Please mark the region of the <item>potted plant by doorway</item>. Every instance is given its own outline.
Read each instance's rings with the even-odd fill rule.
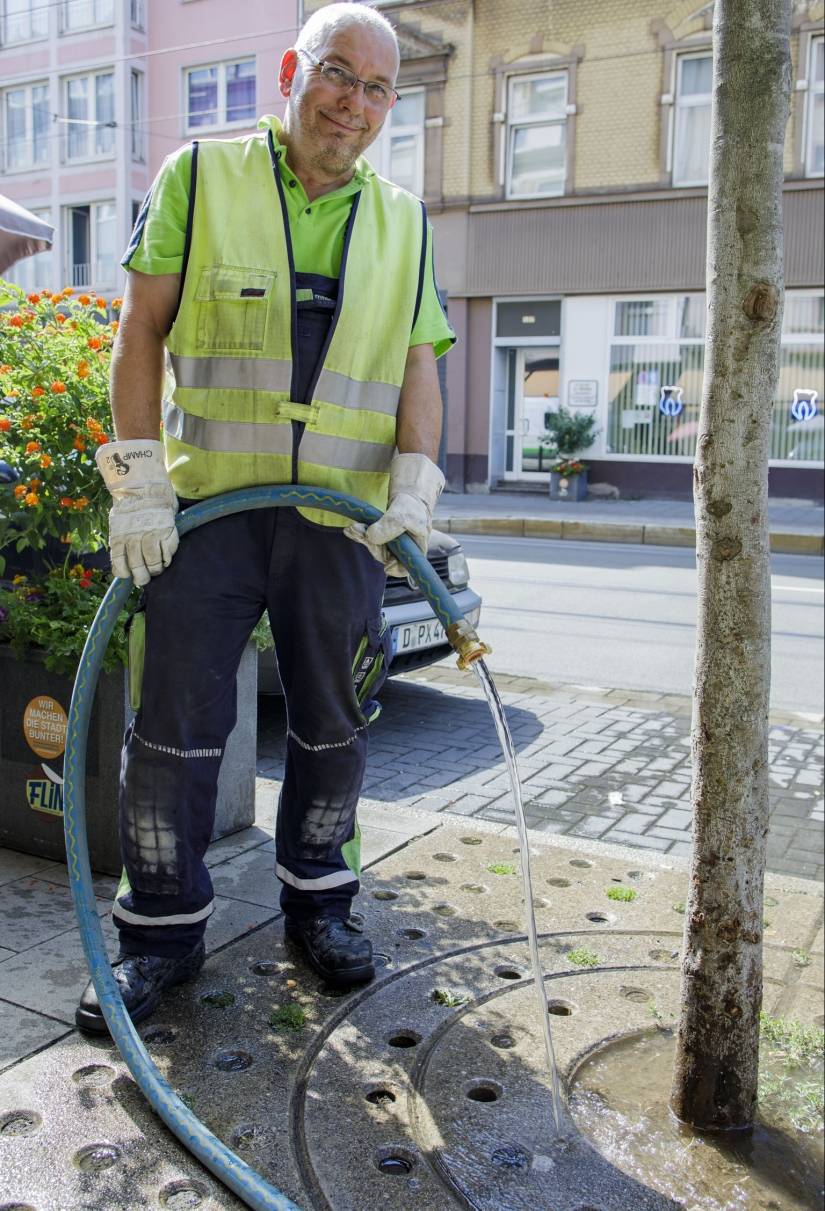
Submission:
[[[105,541],[110,500],[94,461],[96,447],[110,440],[109,365],[119,320],[108,318],[120,303],[66,289],[26,294],[0,278],[0,735],[0,845],[59,859],[64,851],[62,823],[62,766],[73,680],[88,630],[109,585],[109,564]],[[89,732],[86,793],[93,866],[118,873],[120,868],[116,813],[121,741],[129,712],[126,681],[128,611],[123,611],[107,651]],[[224,811],[219,801],[218,828],[227,833],[254,820],[256,661],[252,650],[246,655],[245,719],[237,734],[245,734],[243,769],[234,768]]]
[[[557,460],[551,464],[549,494],[551,499],[578,501],[585,499],[587,492],[587,479],[588,467],[575,456],[592,445],[597,434],[595,414],[591,413],[574,413],[561,406],[558,410],[545,413],[545,424],[549,437],[557,452]]]

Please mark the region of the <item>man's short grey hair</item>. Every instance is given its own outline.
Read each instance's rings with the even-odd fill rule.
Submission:
[[[359,3],[333,3],[316,10],[308,19],[300,31],[295,44],[295,49],[303,49],[314,54],[325,44],[329,37],[337,29],[347,25],[357,25],[384,34],[390,38],[398,51],[398,45],[396,33],[391,23],[380,13],[368,5]]]

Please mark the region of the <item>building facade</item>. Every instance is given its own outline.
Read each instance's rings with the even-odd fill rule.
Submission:
[[[392,172],[397,153],[411,171],[404,181],[424,196],[436,232],[437,272],[460,343],[446,359],[447,409],[445,466],[450,487],[473,491],[526,487],[542,491],[549,477],[545,414],[560,407],[595,412],[599,436],[587,453],[592,482],[609,482],[625,493],[689,494],[703,371],[705,252],[710,105],[712,5],[696,0],[602,0],[393,0],[379,6],[397,28],[402,50],[400,88],[409,119],[398,136],[391,128],[384,166]],[[771,455],[771,494],[822,498],[825,298],[823,278],[823,3],[796,4],[792,37],[794,83],[785,150],[786,306]]]
[[[298,10],[294,0],[247,0],[241,7],[213,0],[0,0],[0,149],[4,193],[52,224],[55,229],[53,250],[17,264],[10,276],[28,289],[72,287],[107,296],[123,293],[124,275],[119,264],[142,200],[165,156],[194,137],[230,136],[254,130],[260,112],[283,113],[283,101],[277,89],[277,70],[283,50],[294,42]]]

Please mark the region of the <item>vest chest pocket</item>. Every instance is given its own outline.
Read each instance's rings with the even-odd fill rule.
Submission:
[[[266,328],[276,272],[235,266],[214,266],[202,270],[195,295],[197,310],[196,349],[206,352],[231,350],[258,351],[264,347]]]

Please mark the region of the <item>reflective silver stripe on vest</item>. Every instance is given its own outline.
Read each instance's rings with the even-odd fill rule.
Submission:
[[[400,387],[380,382],[360,382],[339,373],[324,369],[320,375],[315,391],[315,398],[346,408],[363,409],[392,415],[396,415],[400,391]]]
[[[176,383],[180,388],[203,389],[275,391],[290,392],[292,366],[288,360],[217,357],[187,357],[171,354],[171,361]],[[396,414],[400,391],[399,386],[378,382],[361,382],[334,371],[322,370],[315,392],[315,398],[344,408],[369,410],[390,415]]]
[[[291,387],[292,365],[290,361],[279,359],[263,359],[219,357],[187,357],[171,354],[171,361],[176,383],[180,388],[208,389],[278,391],[289,392]]]
[[[164,427],[168,436],[200,449],[216,452],[257,454],[262,453],[292,455],[292,426],[288,423],[254,423],[213,421],[190,414],[174,404],[166,404],[164,411]],[[388,472],[394,445],[361,441],[305,431],[299,449],[299,459],[327,467],[364,472]]]

